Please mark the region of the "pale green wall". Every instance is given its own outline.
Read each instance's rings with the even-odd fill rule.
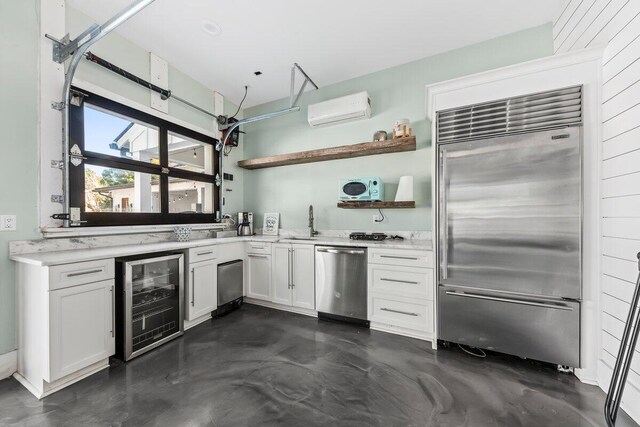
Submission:
[[[255,213],[256,224],[261,224],[264,212],[281,212],[281,228],[306,228],[308,204],[313,204],[316,212],[316,225],[320,229],[373,230],[431,230],[430,165],[431,124],[425,119],[425,85],[554,54],[551,24],[523,31],[325,87],[317,91],[306,93],[301,100],[301,112],[245,126],[244,156],[250,158],[369,141],[377,129],[390,131],[396,119],[409,118],[417,138],[417,151],[263,169],[245,172],[244,204],[246,209]],[[381,224],[372,224],[373,210],[350,210],[336,209],[338,182],[341,178],[381,176],[386,185],[386,200],[393,200],[399,178],[403,175],[414,175],[414,192],[417,208],[408,210],[383,210],[387,220]],[[309,128],[306,105],[364,90],[368,91],[373,103],[373,117],[368,120],[318,129]],[[248,117],[287,107],[288,98],[247,109],[244,114]],[[308,73],[313,77],[313,69],[306,69]]]
[[[0,214],[17,214],[17,232],[0,232],[0,354],[14,350],[16,346],[16,299],[13,263],[8,258],[8,242],[12,240],[33,239],[38,237],[38,168],[39,162],[37,125],[39,96],[38,87],[39,0],[0,0],[0,89],[3,99],[0,103],[0,127],[4,136],[0,140],[0,149],[3,161],[0,170]]]

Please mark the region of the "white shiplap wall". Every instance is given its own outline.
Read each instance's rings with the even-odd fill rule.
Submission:
[[[640,0],[566,0],[561,12],[553,26],[554,48],[556,53],[600,45],[606,45],[603,62],[602,77],[602,140],[601,229],[602,233],[601,248],[601,330],[598,375],[601,388],[607,389],[620,343],[620,339],[629,308],[638,272],[636,253],[640,252]],[[623,408],[639,422],[640,418],[640,351],[639,344],[628,380]]]

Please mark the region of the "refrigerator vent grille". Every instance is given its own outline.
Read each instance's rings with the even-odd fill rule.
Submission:
[[[437,112],[437,143],[444,143],[506,135],[581,124],[582,120],[582,86],[576,86],[567,88],[511,98]]]

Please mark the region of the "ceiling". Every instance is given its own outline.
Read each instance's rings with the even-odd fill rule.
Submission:
[[[117,29],[120,34],[147,50],[153,52],[193,78],[224,95],[237,104],[242,98],[245,83],[250,87],[244,107],[252,106],[289,96],[291,63],[298,62],[320,87],[496,37],[549,22],[559,14],[562,0],[393,0],[333,0],[315,1],[273,0],[267,1],[245,0],[224,1],[220,0],[157,0]],[[68,4],[102,24],[133,0],[67,0]],[[203,30],[203,21],[213,22],[222,30],[214,37]],[[262,71],[262,76],[255,77],[254,71]],[[117,64],[118,58],[108,58]]]

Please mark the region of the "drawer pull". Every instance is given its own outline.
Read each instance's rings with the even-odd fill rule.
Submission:
[[[98,273],[102,272],[103,271],[102,267],[101,269],[87,270],[87,271],[68,273],[65,275],[68,277],[73,277],[91,274]]]
[[[395,279],[381,278],[380,280],[382,281],[393,282],[410,284],[414,285],[418,285],[419,283],[420,282],[401,280]]]
[[[397,310],[386,308],[382,308],[379,310],[384,311],[391,312],[400,314],[412,316],[416,317],[420,314],[408,312]]]
[[[387,255],[380,255],[381,258],[401,259],[408,260],[412,260],[417,261],[420,259],[416,257],[397,256]]]
[[[270,255],[253,254],[249,254],[246,256],[250,257],[261,258],[268,258],[269,256]]]
[[[205,252],[200,252],[196,254],[199,256],[207,255],[209,254],[213,254],[213,251],[209,251]]]
[[[562,310],[569,311],[573,310],[571,306],[561,303],[548,303],[542,302],[500,297],[494,297],[486,295],[476,294],[464,292],[446,291],[446,295],[453,296],[477,299],[517,304]]]

